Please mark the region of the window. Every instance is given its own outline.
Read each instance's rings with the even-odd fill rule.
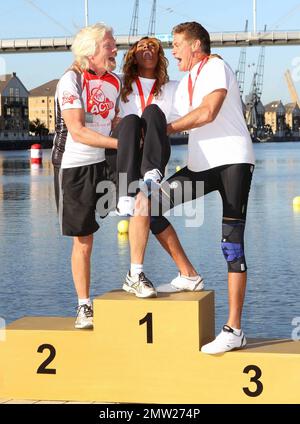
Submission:
[[[46,100],[42,99],[42,103],[45,103],[45,101]]]
[[[11,113],[10,108],[7,108],[7,115],[10,115]]]
[[[18,97],[19,97],[20,93],[20,89],[19,88],[15,88],[15,96]]]
[[[14,96],[14,88],[9,88],[9,96],[12,97]]]

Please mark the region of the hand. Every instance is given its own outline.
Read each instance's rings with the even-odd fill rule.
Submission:
[[[118,147],[118,139],[111,137],[109,137],[111,142],[113,142],[111,143],[113,144],[108,147],[105,148],[113,149],[117,149]]]
[[[118,125],[122,119],[121,117],[117,116],[116,115],[112,121],[111,125],[111,129],[114,130]]]
[[[170,123],[168,124],[167,125],[167,134],[168,136],[174,132],[172,126],[172,124]]]

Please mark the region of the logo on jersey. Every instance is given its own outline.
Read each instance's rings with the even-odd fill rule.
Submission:
[[[64,91],[63,94],[62,101],[62,105],[64,105],[68,103],[73,104],[75,100],[79,99],[79,97],[71,94],[70,92],[66,91]]]
[[[105,96],[104,92],[102,91],[100,87],[92,89],[88,107],[90,113],[95,114],[99,114],[105,119],[108,115],[110,110],[115,108],[114,107],[114,103],[106,97]]]
[[[179,185],[177,181],[173,181],[170,185],[170,188],[173,189],[177,189]]]

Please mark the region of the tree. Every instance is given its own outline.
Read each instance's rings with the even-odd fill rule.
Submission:
[[[49,132],[49,130],[42,121],[41,122],[39,118],[37,118],[34,120],[29,122],[29,131],[35,135],[39,135],[40,139],[40,141],[43,135],[47,135]]]

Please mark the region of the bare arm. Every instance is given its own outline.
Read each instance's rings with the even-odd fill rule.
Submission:
[[[83,109],[69,109],[62,111],[62,115],[68,129],[74,141],[75,141],[94,147],[104,148],[117,149],[118,143],[118,139],[103,135],[86,127],[85,126],[85,113]]]
[[[170,134],[188,130],[202,126],[213,121],[216,117],[219,112],[227,93],[227,89],[218,89],[207,95],[199,106],[184,116],[178,119],[171,123],[167,127],[167,133]]]

